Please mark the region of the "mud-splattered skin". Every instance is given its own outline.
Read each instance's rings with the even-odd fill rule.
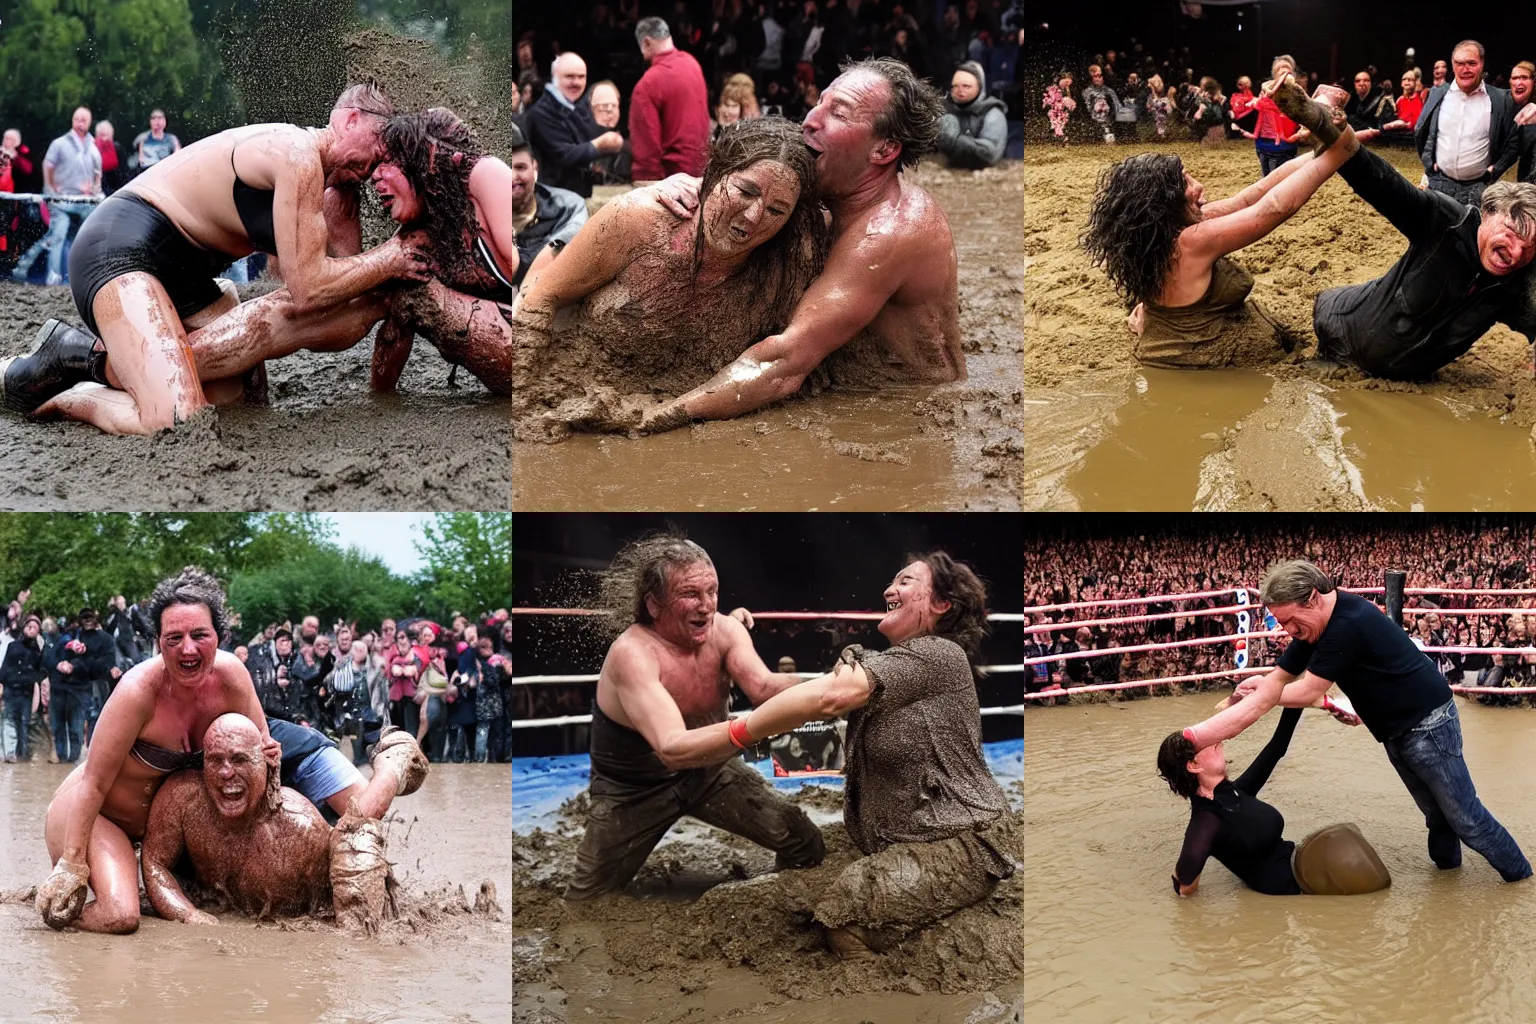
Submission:
[[[275,812],[267,807],[263,765],[252,800],[254,806],[242,817],[226,817],[216,801],[218,767],[211,756],[203,772],[183,771],[170,778],[156,797],[141,856],[146,890],[158,913],[170,920],[209,924],[184,893],[171,871],[184,853],[199,884],[221,896],[236,912],[255,917],[306,915],[331,906],[330,849],[332,831],[311,802],[293,789],[281,788],[281,805]]]
[[[728,267],[696,269],[695,255],[698,221],[675,219],[649,192],[636,190],[608,203],[541,277],[525,284],[514,319],[514,409],[516,437],[531,440],[558,438],[570,427],[636,425],[646,393],[675,394],[687,381],[715,373],[757,339],[782,327],[789,315],[788,302],[775,309],[763,301],[760,292]],[[611,254],[619,268],[614,276],[599,268],[577,275],[574,304],[558,309],[561,301],[547,292],[545,279],[555,268],[568,273],[588,246],[597,253]]]
[[[662,738],[679,725],[692,729],[725,721],[732,678],[755,703],[801,681],[795,674],[771,673],[754,651],[749,633],[739,622],[718,612],[718,581],[711,563],[701,562],[669,571],[665,601],[646,600],[655,606],[651,625],[633,624],[612,643],[601,670],[596,698],[601,711],[621,725],[638,730],[659,750]],[[717,764],[720,758],[700,762]]]

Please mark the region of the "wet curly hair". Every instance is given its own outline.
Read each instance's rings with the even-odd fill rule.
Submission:
[[[213,576],[196,566],[188,566],[175,576],[162,580],[155,588],[149,600],[146,611],[156,636],[160,636],[163,612],[172,605],[203,605],[208,609],[215,633],[222,639],[227,627],[226,597],[223,588]]]
[[[478,230],[469,184],[470,173],[485,153],[471,127],[446,107],[433,107],[421,114],[398,115],[388,120],[382,133],[387,161],[399,167],[420,201],[420,214],[415,225],[424,229],[430,241],[433,261],[439,277],[452,284],[474,277],[474,265],[470,247]]]
[[[979,658],[981,641],[989,633],[986,585],[970,566],[957,560],[941,549],[924,554],[908,555],[908,563],[920,561],[928,566],[932,579],[932,595],[935,600],[948,602],[951,606],[935,623],[933,634],[949,640],[961,647],[972,666],[973,673],[978,679],[982,676],[975,667]]]
[[[727,176],[765,160],[780,163],[792,172],[800,185],[797,203],[779,232],[752,251],[743,270],[753,284],[752,293],[761,297],[761,306],[786,314],[807,286],[822,271],[830,244],[830,230],[823,215],[817,184],[814,153],[805,145],[800,126],[780,117],[762,117],[718,126],[713,135],[699,192],[702,203]],[[695,236],[695,269],[701,265],[704,243],[704,218],[701,211]]]
[[[592,625],[614,636],[634,623],[650,625],[653,619],[646,604],[647,596],[665,601],[668,578],[674,570],[699,563],[713,564],[707,551],[675,529],[649,533],[625,545],[614,557],[607,570],[600,574],[600,591],[596,609],[604,613],[593,617]]]
[[[1176,260],[1176,244],[1180,232],[1191,224],[1181,159],[1171,154],[1143,153],[1104,168],[1098,179],[1086,232],[1079,239],[1094,266],[1101,266],[1128,307],[1157,298]]]

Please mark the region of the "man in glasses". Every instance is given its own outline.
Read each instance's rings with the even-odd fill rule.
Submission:
[[[363,254],[354,191],[383,158],[382,127],[394,108],[380,87],[353,85],[340,96],[323,129],[271,123],[227,130],[185,148],[158,163],[99,206],[82,228],[70,256],[70,282],[85,331],[51,320],[44,325],[31,353],[0,364],[0,405],[12,411],[80,419],[110,433],[147,434],[172,426],[210,405],[264,389],[263,359],[305,347],[324,349],[355,340],[353,301],[392,279],[427,280],[429,272],[424,254],[396,237]],[[232,284],[218,275],[229,263],[258,251],[277,257],[286,289],[263,298],[261,316],[219,323],[241,305]],[[252,329],[280,312],[281,339]]]

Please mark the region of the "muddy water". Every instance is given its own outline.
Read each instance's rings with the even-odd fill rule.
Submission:
[[[1356,821],[1392,873],[1392,887],[1380,893],[1346,898],[1258,896],[1213,860],[1206,868],[1197,897],[1181,900],[1172,895],[1169,879],[1188,818],[1188,808],[1155,776],[1155,753],[1163,735],[1208,715],[1216,694],[1142,702],[1038,709],[1026,715],[1026,986],[1028,1019],[1067,1022],[1194,1019],[1225,1022],[1312,1021],[1525,1021],[1536,1003],[1536,980],[1528,965],[1529,923],[1536,914],[1536,888],[1530,881],[1506,886],[1480,856],[1465,850],[1462,869],[1440,873],[1428,859],[1422,818],[1377,743],[1362,729],[1349,729],[1310,711],[1262,795],[1285,815],[1287,839],[1338,821]],[[1530,710],[1487,708],[1461,701],[1465,756],[1481,798],[1530,854],[1536,851],[1536,805],[1525,768],[1534,720]],[[1241,771],[1267,740],[1279,712],[1227,745],[1228,764]]]
[[[1515,510],[1528,508],[1536,480],[1528,437],[1536,418],[1536,390],[1524,337],[1497,324],[1465,354],[1424,384],[1385,383],[1316,359],[1311,314],[1314,297],[1326,288],[1365,281],[1385,273],[1407,248],[1405,239],[1339,179],[1329,180],[1297,214],[1263,239],[1231,255],[1255,280],[1252,297],[1300,343],[1290,356],[1275,348],[1245,355],[1244,370],[1184,373],[1139,367],[1124,320],[1126,307],[1078,245],[1094,191],[1088,186],[1108,163],[1133,155],[1137,146],[1032,147],[1026,159],[1026,447],[1023,502],[1026,509],[1101,510]],[[1256,179],[1252,146],[1173,144],[1157,150],[1178,156],[1213,198],[1233,195]],[[1407,149],[1380,152],[1413,182],[1422,170]]]
[[[1446,394],[1405,393],[1337,387],[1326,381],[1279,379],[1255,370],[1188,372],[1144,368],[1087,382],[1087,386],[1031,390],[1028,401],[1031,444],[1030,498],[1039,508],[1136,511],[1243,510],[1333,508],[1411,511],[1528,509],[1536,499],[1536,462],[1529,429]]]
[[[325,921],[284,927],[222,914],[219,926],[202,929],[146,918],[135,936],[111,937],[49,931],[29,905],[0,904],[0,973],[28,981],[11,992],[0,1019],[63,1020],[94,1024],[157,1024],[169,1020],[259,1020],[283,1024],[326,1022],[506,1022],[510,1016],[510,927],[507,920],[441,909],[454,901],[441,894],[461,886],[472,900],[482,879],[493,881],[504,904],[510,889],[510,837],[505,823],[510,805],[510,774],[505,766],[453,765],[433,769],[420,791],[397,802],[387,848],[412,918],[392,924],[376,939],[341,935]],[[43,812],[66,767],[38,763],[0,768],[0,890],[34,885],[45,878],[49,867],[42,835]]]
[[[914,180],[932,193],[949,218],[959,260],[960,322],[969,378],[957,386],[890,388],[877,393],[829,393],[794,399],[739,420],[697,425],[661,436],[577,435],[555,444],[520,443],[515,446],[514,508],[519,511],[580,509],[859,510],[925,509],[1018,510],[1024,453],[1021,394],[1023,259],[1017,244],[1023,217],[1023,173],[1018,163],[982,172],[957,172],[921,164]],[[601,200],[618,191],[599,190]]]

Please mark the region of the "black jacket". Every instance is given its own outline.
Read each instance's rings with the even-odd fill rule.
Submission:
[[[0,665],[0,685],[7,696],[25,695],[30,699],[33,687],[43,679],[47,673],[43,660],[43,646],[40,640],[27,641],[24,637],[19,637],[7,645],[3,661]]]
[[[555,98],[553,82],[542,97],[529,109],[527,119],[527,137],[534,155],[539,164],[539,179],[547,185],[572,191],[584,198],[592,196],[592,185],[589,167],[599,155],[591,141],[603,132],[593,119],[585,96],[577,102],[574,109],[568,109]]]
[[[1536,125],[1518,126],[1518,140],[1517,144],[1518,160],[1517,180],[1521,182],[1536,183]]]
[[[1497,180],[1507,169],[1515,164],[1519,155],[1519,134],[1513,121],[1516,112],[1513,99],[1507,90],[1488,84],[1486,88],[1491,101],[1489,158],[1494,169],[1480,180],[1491,182]],[[1415,128],[1414,136],[1416,148],[1426,172],[1432,171],[1435,163],[1435,145],[1442,102],[1449,88],[1454,87],[1454,82],[1430,90]]]
[[[78,637],[86,646],[86,653],[70,659],[77,681],[112,683],[110,672],[116,665],[116,645],[111,634],[99,628],[92,631],[80,631]]]
[[[1315,299],[1314,320],[1321,356],[1349,362],[1372,375],[1393,379],[1424,380],[1467,351],[1491,326],[1509,317],[1525,275],[1492,276],[1482,267],[1476,242],[1481,213],[1437,192],[1419,189],[1379,155],[1362,146],[1338,172],[1353,189],[1409,240],[1409,249],[1382,277],[1361,284],[1327,289]]]
[[[1348,123],[1357,131],[1372,129],[1378,129],[1395,115],[1395,107],[1391,99],[1385,95],[1380,87],[1374,85],[1363,100],[1352,90],[1345,108]]]
[[[306,721],[310,719],[305,708],[305,686],[296,680],[291,679],[286,686],[279,685],[275,682],[259,691],[262,708],[267,716],[292,722]]]

